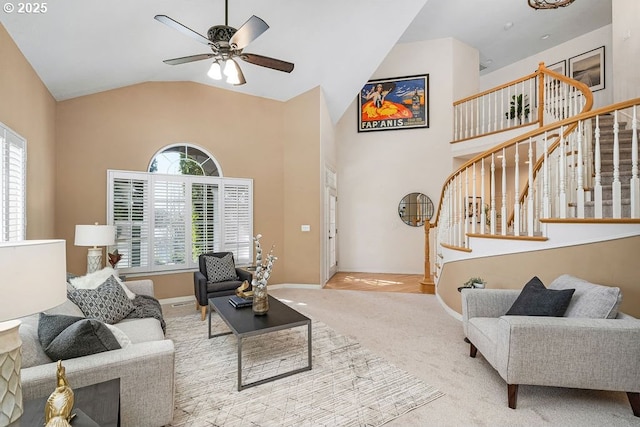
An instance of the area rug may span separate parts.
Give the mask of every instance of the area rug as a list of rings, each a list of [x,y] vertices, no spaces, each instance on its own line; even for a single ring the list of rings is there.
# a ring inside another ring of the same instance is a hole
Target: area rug
[[[198,312],[191,315],[167,319],[167,337],[174,341],[176,348],[176,409],[171,426],[209,427],[218,426],[380,426],[443,395],[439,391],[367,350],[352,338],[341,335],[321,322],[312,321],[312,370],[301,373],[237,392],[237,340],[233,334],[207,339],[207,321],[200,321]],[[243,340],[243,383],[249,382],[305,366],[307,362],[306,326],[250,338]],[[214,312],[212,326],[213,333],[229,330]]]

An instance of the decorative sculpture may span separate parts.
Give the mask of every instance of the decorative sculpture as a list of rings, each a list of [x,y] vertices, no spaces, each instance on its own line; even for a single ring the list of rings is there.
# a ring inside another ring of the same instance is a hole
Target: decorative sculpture
[[[263,264],[261,244],[259,240],[263,236],[259,234],[254,237],[256,252],[256,270],[252,280],[253,294],[253,302],[252,309],[255,315],[263,315],[268,312],[269,306],[267,288],[267,282],[270,276],[274,263],[277,258],[273,254],[274,245],[272,245],[271,249],[266,258],[266,262]]]
[[[60,359],[57,365],[57,386],[53,393],[49,396],[45,405],[45,427],[71,427],[70,421],[76,415],[71,413],[74,405],[74,394],[66,378],[65,370]]]

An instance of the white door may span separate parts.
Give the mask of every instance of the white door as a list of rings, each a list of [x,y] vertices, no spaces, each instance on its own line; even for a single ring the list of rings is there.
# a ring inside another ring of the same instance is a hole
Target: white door
[[[337,197],[334,189],[330,189],[329,192],[327,218],[328,216],[328,239],[327,246],[328,252],[327,256],[328,268],[328,273],[327,280],[333,276],[337,271],[337,223],[336,219],[337,215]]]

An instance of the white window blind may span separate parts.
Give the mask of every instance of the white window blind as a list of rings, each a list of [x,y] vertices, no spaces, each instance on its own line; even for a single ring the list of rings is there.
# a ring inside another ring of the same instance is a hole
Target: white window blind
[[[108,223],[116,226],[117,232],[116,247],[123,256],[118,265],[119,270],[132,273],[139,272],[172,271],[198,268],[198,254],[210,251],[232,251],[237,265],[248,265],[252,263],[253,214],[252,180],[245,179],[176,175],[109,170],[108,175]]]
[[[0,123],[0,183],[2,194],[2,205],[0,215],[0,241],[13,241],[24,240],[26,236],[26,141],[7,127]]]

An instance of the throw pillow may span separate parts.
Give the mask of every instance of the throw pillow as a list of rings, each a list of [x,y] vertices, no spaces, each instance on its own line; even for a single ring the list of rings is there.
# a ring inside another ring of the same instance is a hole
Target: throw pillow
[[[111,331],[107,328],[105,324],[95,319],[87,319],[79,317],[62,315],[48,315],[41,312],[38,327],[38,334],[40,342],[45,353],[51,360],[64,360],[122,348]]]
[[[228,254],[220,258],[213,256],[205,256],[205,262],[207,273],[207,278],[209,282],[220,282],[234,280],[238,280],[232,255],[233,254],[229,253]]]
[[[505,315],[539,316],[562,317],[567,309],[575,289],[557,290],[551,290],[546,288],[539,278],[535,276],[524,286],[520,294]]]
[[[131,345],[132,343],[131,339],[126,335],[126,333],[119,328],[113,325],[108,324],[104,324],[113,334],[121,348],[125,348]]]
[[[565,317],[613,319],[617,317],[619,306],[622,300],[622,294],[620,288],[594,284],[582,279],[566,274],[555,279],[548,288],[559,290],[563,289],[574,288],[575,292],[565,314]]]
[[[68,293],[68,297],[78,306],[87,317],[97,319],[105,323],[111,324],[116,323],[125,318],[135,307],[122,288],[112,275],[103,284],[94,289],[77,289]]]
[[[69,282],[75,289],[94,289],[102,284],[112,275],[118,283],[123,288],[129,299],[134,299],[136,294],[129,290],[125,283],[120,280],[113,268],[109,267],[106,267],[102,269],[84,276],[70,278]]]

